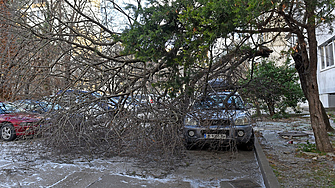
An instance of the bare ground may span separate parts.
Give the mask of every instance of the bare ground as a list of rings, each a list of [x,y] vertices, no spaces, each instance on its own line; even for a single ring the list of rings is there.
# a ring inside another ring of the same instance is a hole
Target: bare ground
[[[268,160],[281,186],[286,188],[301,187],[335,187],[335,157],[334,153],[322,153],[315,150],[314,138],[308,117],[297,117],[295,118],[277,120],[273,120],[265,119],[257,121],[255,128],[259,141]],[[334,134],[329,134],[332,144],[335,145],[335,138]],[[289,133],[293,133],[293,136],[280,135],[284,132]],[[298,135],[298,133],[306,133],[306,136]]]

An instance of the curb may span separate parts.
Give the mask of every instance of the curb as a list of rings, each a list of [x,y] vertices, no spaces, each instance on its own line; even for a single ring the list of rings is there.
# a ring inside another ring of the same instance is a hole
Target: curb
[[[264,183],[266,188],[280,188],[280,185],[271,167],[270,166],[268,161],[260,145],[257,137],[256,136],[254,146],[255,144],[255,151],[256,155],[259,165],[263,177]]]

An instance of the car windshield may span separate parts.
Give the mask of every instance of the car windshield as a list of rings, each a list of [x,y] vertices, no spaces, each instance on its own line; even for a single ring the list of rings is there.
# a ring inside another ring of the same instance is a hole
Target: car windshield
[[[12,103],[12,104],[16,105],[17,108],[22,108],[26,110],[27,111],[33,112],[42,113],[49,111],[52,107],[52,105],[42,101],[28,100],[19,100]]]
[[[200,109],[216,109],[220,108],[220,109],[224,108],[233,109],[243,109],[244,107],[244,105],[242,100],[240,96],[234,95],[230,96],[228,100],[225,102],[226,97],[227,99],[228,94],[218,94],[216,95],[209,95],[205,98],[204,98],[199,101],[195,103],[195,108]]]
[[[24,112],[25,110],[14,105],[15,104],[1,102],[0,105],[0,114],[16,113],[20,112]]]

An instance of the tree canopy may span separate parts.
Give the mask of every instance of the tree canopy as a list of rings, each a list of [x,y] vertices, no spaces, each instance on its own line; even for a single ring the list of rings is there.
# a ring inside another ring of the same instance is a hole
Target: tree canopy
[[[236,21],[239,13],[231,2],[227,1],[207,2],[209,1],[149,1],[150,6],[146,7],[142,7],[138,9],[139,20],[122,33],[122,41],[125,46],[125,53],[135,54],[135,57],[145,62],[151,62],[159,65],[161,69],[166,68],[168,71],[158,75],[166,77],[160,82],[155,82],[160,86],[177,91],[183,90],[183,88],[194,89],[194,85],[200,80],[206,80],[217,77],[225,77],[231,82],[238,83],[231,77],[238,77],[237,67],[246,60],[251,59],[255,57],[257,48],[263,44],[257,37],[251,42],[252,35],[247,33],[243,34],[236,33],[237,28],[245,28]]]

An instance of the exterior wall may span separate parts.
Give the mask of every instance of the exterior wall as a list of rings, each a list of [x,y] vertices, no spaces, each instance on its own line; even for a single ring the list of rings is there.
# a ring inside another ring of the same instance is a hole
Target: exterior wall
[[[320,95],[320,99],[323,104],[325,108],[329,108],[328,98],[328,94],[320,94],[319,97]]]
[[[270,42],[267,46],[273,51],[270,55],[269,59],[274,60],[276,60],[275,61],[277,65],[283,65],[287,58],[287,54],[286,54],[282,52],[287,52],[292,47],[292,41],[288,41],[288,40],[284,38],[287,36],[283,33],[279,35],[281,36],[277,36],[277,39],[271,43]],[[268,33],[269,36],[264,37],[268,40],[272,39],[275,35],[278,35],[278,33]],[[290,40],[294,40],[293,36]]]
[[[335,56],[335,36],[331,34],[321,34],[317,36],[318,46],[318,65],[317,74],[319,90],[320,95],[320,99],[323,104],[325,108],[334,108],[335,106],[335,60],[334,62]]]

